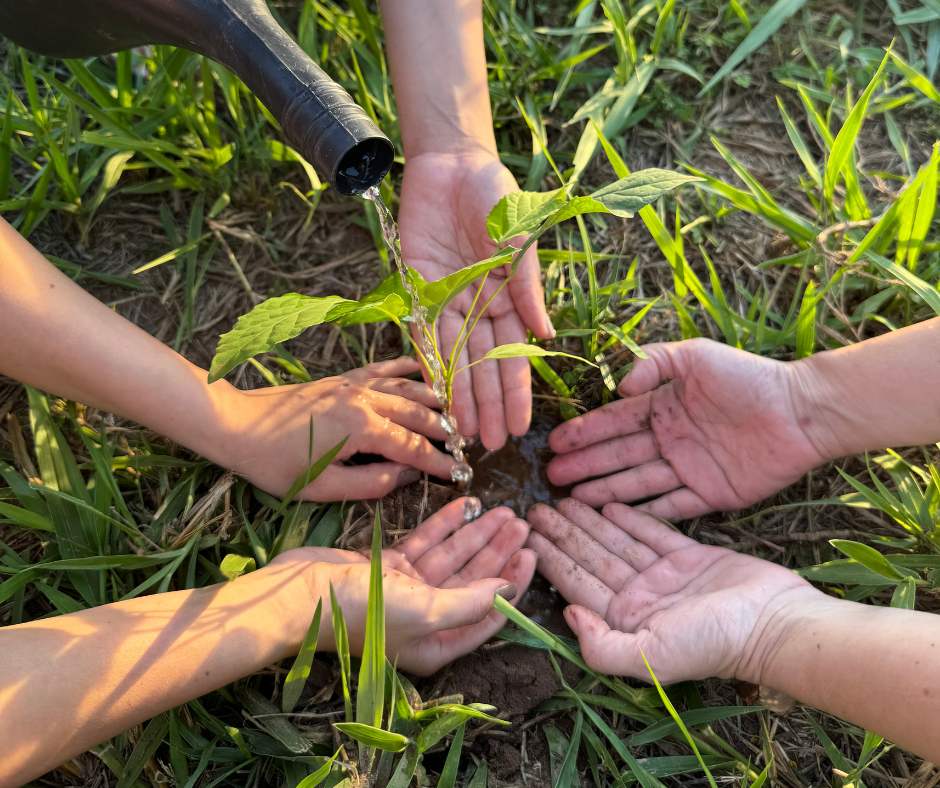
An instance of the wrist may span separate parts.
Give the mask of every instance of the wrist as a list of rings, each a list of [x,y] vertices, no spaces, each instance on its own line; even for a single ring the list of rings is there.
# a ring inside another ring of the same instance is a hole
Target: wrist
[[[850,603],[830,597],[807,584],[778,595],[768,604],[755,627],[747,647],[747,657],[735,672],[735,678],[754,684],[773,688],[799,699],[801,695],[801,678],[811,667],[818,638],[826,636],[826,631],[831,629],[834,618],[840,618],[848,612]]]
[[[865,437],[867,430],[866,419],[856,414],[858,395],[847,382],[839,360],[830,352],[822,352],[786,365],[790,383],[790,391],[797,423],[807,439],[826,462],[871,448]]]
[[[430,124],[419,133],[404,136],[403,146],[406,158],[406,166],[409,161],[420,156],[430,155],[451,156],[458,158],[477,158],[486,157],[498,160],[498,153],[492,127],[489,123],[489,111],[486,115],[488,125],[484,128],[471,129],[461,128],[452,120],[443,121],[438,124]]]

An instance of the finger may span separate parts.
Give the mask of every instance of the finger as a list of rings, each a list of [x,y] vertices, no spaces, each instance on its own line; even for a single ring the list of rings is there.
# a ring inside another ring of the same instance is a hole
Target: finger
[[[525,544],[529,531],[529,525],[524,521],[514,516],[503,523],[492,537],[473,555],[459,571],[442,581],[439,586],[445,588],[466,585],[477,580],[489,577],[502,576],[503,570],[510,558]],[[464,529],[468,531],[476,529],[476,524]]]
[[[642,572],[660,558],[661,554],[649,544],[635,538],[628,532],[620,528],[618,524],[582,502],[570,498],[559,502],[558,509],[561,513],[591,536],[613,555],[627,563],[638,572]]]
[[[454,532],[463,527],[466,523],[464,515],[464,504],[468,501],[468,497],[461,497],[449,503],[415,528],[403,541],[396,545],[395,550],[402,554],[413,566],[429,550],[438,545]],[[493,516],[495,509],[484,514],[477,522]]]
[[[430,673],[447,663],[473,650],[488,640],[505,625],[505,616],[494,609],[490,609],[481,620],[453,629],[442,631],[430,636],[418,648],[434,652],[433,657],[426,657],[424,669],[421,673]],[[531,550],[521,549],[511,556],[504,569],[501,582],[515,587],[517,591],[513,598],[506,600],[515,605],[529,586],[536,568],[536,556]],[[474,583],[474,587],[479,583],[489,583],[488,579]]]
[[[308,500],[326,502],[384,497],[398,487],[418,481],[421,477],[421,471],[399,462],[380,462],[357,466],[330,465],[296,497],[300,500]]]
[[[507,438],[507,430],[502,387],[498,363],[493,360],[486,360],[473,366],[470,371],[472,376],[473,391],[479,413],[481,441],[485,448],[492,450],[502,448]],[[469,339],[468,344],[471,362],[482,358],[497,345],[491,320],[484,318],[479,321]]]
[[[533,529],[539,534],[553,543],[571,559],[615,593],[619,592],[630,579],[636,576],[636,572],[632,566],[626,562],[622,555],[612,553],[589,533],[571,520],[561,512],[547,506],[541,505],[533,508],[528,516]],[[574,502],[567,507],[569,511],[579,505],[587,509],[585,505],[578,502]]]
[[[574,482],[591,477],[606,475],[649,462],[660,458],[659,446],[651,429],[617,438],[592,445],[580,450],[558,455],[549,462],[547,472],[550,481],[557,486],[566,486]]]
[[[518,589],[513,587],[506,579],[498,577],[484,579],[462,588],[436,590],[431,620],[436,631],[457,629],[481,622],[493,608],[495,597],[498,592],[504,593],[511,592],[513,598],[518,596]]]
[[[440,409],[440,404],[431,388],[422,381],[407,380],[402,378],[377,378],[364,383],[372,390],[407,399],[433,409]]]
[[[689,488],[683,487],[636,507],[638,509],[671,522],[678,522],[707,514],[717,510]]]
[[[480,421],[473,388],[472,375],[465,372],[455,376],[452,386],[452,411],[462,435],[474,436],[480,432]],[[438,321],[442,344],[445,353],[449,356],[456,341],[463,322],[462,316],[450,310],[445,310]],[[465,345],[457,362],[457,369],[461,369],[470,363],[469,350]]]
[[[584,660],[592,670],[611,675],[629,676],[649,680],[649,674],[641,657],[637,635],[620,632],[610,628],[601,616],[591,610],[573,604],[564,610],[566,622],[578,638]]]
[[[529,535],[526,545],[538,555],[538,569],[561,594],[566,600],[598,610],[605,614],[614,596],[613,591],[597,578],[589,573],[551,541],[533,529]]]
[[[508,289],[517,313],[527,328],[537,337],[544,340],[552,339],[556,332],[546,311],[544,300],[544,292],[541,282],[541,270],[537,253],[537,246],[535,244],[524,254],[517,268],[515,275],[509,279]],[[526,238],[513,239],[513,246],[522,245]]]
[[[638,507],[631,507],[621,503],[612,503],[605,506],[602,511],[603,516],[612,522],[625,533],[647,546],[660,556],[698,544],[694,540],[686,536],[673,527],[657,519]]]
[[[698,338],[681,342],[667,343],[655,343],[643,346],[642,349],[648,358],[635,360],[634,365],[618,386],[618,392],[625,397],[634,397],[652,391],[664,381],[678,377],[678,372],[674,363],[676,355],[686,351],[693,345],[711,341]]]
[[[366,380],[372,378],[392,378],[412,374],[420,370],[420,364],[417,359],[405,355],[398,358],[386,361],[373,363],[359,369],[349,371],[343,376],[359,380]]]
[[[658,460],[603,478],[578,485],[571,491],[571,496],[596,508],[615,501],[628,502],[650,498],[672,491],[683,485],[666,460]]]
[[[407,429],[437,440],[446,440],[447,434],[441,422],[441,414],[418,402],[398,396],[375,391],[371,404],[373,409],[378,415]],[[383,425],[383,429],[390,428],[391,424]]]
[[[429,549],[414,565],[430,585],[438,586],[446,579],[460,572],[467,563],[484,548],[506,522],[513,519],[513,512],[505,506],[489,511],[484,516],[457,531],[454,535]],[[484,576],[489,577],[497,576],[498,572]]]
[[[549,445],[554,452],[561,454],[614,438],[650,429],[650,395],[646,395],[616,401],[566,422],[553,430],[549,436]]]
[[[530,425],[532,405],[532,393],[530,364],[527,358],[504,359],[499,362],[499,373],[502,389],[507,428],[510,434],[516,436],[524,435]],[[497,345],[526,342],[526,330],[519,317],[515,312],[510,312],[493,320],[494,337]]]
[[[378,424],[370,424],[360,446],[363,452],[380,454],[392,461],[405,464],[443,479],[450,479],[454,461],[451,456],[438,450],[423,436],[392,422],[384,427],[381,418],[376,417]]]

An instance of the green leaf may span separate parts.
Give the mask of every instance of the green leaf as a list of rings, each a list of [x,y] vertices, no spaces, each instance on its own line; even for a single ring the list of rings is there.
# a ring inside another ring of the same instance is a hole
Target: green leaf
[[[137,779],[144,767],[162,743],[169,730],[169,716],[165,713],[151,719],[137,742],[131,755],[126,764],[118,782],[116,788],[130,788]]]
[[[872,571],[854,560],[839,559],[821,564],[796,570],[799,575],[812,582],[854,585],[886,585],[886,579],[881,575]],[[898,581],[887,581],[893,584]]]
[[[317,603],[315,612],[299,652],[286,678],[283,690],[282,708],[285,713],[289,713],[296,707],[306,683],[317,647],[322,610],[322,598]]]
[[[753,29],[716,73],[700,91],[698,95],[700,97],[706,93],[778,31],[788,18],[801,9],[806,0],[778,0]]]
[[[683,184],[703,180],[694,176],[654,168],[636,172],[594,192],[590,197],[605,206],[612,214],[624,218],[632,217],[638,211],[662,195]]]
[[[256,566],[255,559],[251,557],[244,556],[232,553],[225,556],[220,565],[220,571],[229,581],[233,581],[244,574],[255,570]]]
[[[340,748],[327,762],[313,773],[302,780],[295,788],[314,788],[326,779],[329,774],[336,759],[342,750]]]
[[[281,504],[274,514],[276,516],[283,512],[299,493],[319,477],[322,473],[333,461],[343,448],[350,437],[346,436],[343,440],[319,458],[313,463],[293,482]]]
[[[831,203],[839,177],[849,160],[866,114],[868,110],[868,105],[874,91],[879,84],[889,57],[887,52],[879,67],[849,115],[835,139],[826,166],[824,181],[825,200]]]
[[[550,192],[514,192],[504,195],[490,212],[487,218],[487,230],[491,238],[499,244],[521,235],[527,235],[538,229],[542,222],[558,208],[555,204],[561,196],[561,188]]]
[[[846,555],[882,577],[895,582],[905,579],[906,575],[902,573],[896,568],[880,553],[872,547],[854,541],[834,539],[829,541],[831,545]]]
[[[455,788],[456,780],[465,732],[466,724],[461,724],[457,729],[456,733],[449,749],[448,754],[436,788]]]
[[[306,754],[310,751],[311,745],[309,741],[301,735],[300,731],[282,715],[280,709],[255,689],[244,686],[238,686],[235,692],[237,697],[251,715],[258,717],[257,722],[293,753],[301,755]]]
[[[344,326],[387,321],[398,323],[401,316],[407,314],[410,308],[405,306],[405,301],[398,293],[392,293],[383,297],[377,294],[367,296],[358,302],[350,302],[336,305],[327,315],[324,322],[338,322]]]
[[[409,742],[408,738],[400,734],[389,732],[373,726],[357,723],[335,723],[334,727],[350,737],[367,746],[391,752],[402,752]]]
[[[385,697],[385,620],[382,572],[382,551],[381,508],[377,506],[374,517],[369,594],[363,650],[359,679],[355,721],[381,729]]]
[[[905,75],[911,85],[932,101],[940,103],[940,94],[930,80],[923,74],[919,72],[908,64],[894,52],[888,52],[895,66]]]
[[[690,710],[679,715],[683,723],[688,726],[694,726],[749,713],[763,711],[763,706],[722,706]],[[654,723],[642,731],[633,735],[629,739],[630,746],[639,746],[651,743],[673,734],[680,728],[674,719],[670,718]]]
[[[796,358],[801,359],[810,356],[814,350],[815,344],[816,302],[813,283],[809,282],[806,286],[797,322],[797,335]]]
[[[337,296],[317,298],[292,293],[276,298],[270,299],[260,304],[247,314],[240,317],[232,330],[222,336],[212,362],[209,378],[210,383],[218,380],[241,363],[258,354],[271,351],[275,345],[297,336],[309,327],[323,323],[331,310],[339,304],[357,304]]]
[[[888,276],[898,279],[909,287],[940,316],[940,291],[907,269],[869,250],[865,255],[880,268]]]
[[[427,320],[429,324],[435,320],[452,300],[479,278],[490,271],[510,263],[512,256],[517,250],[511,247],[507,247],[492,257],[461,269],[443,278],[426,283],[419,291],[419,303],[427,309]]]
[[[610,323],[601,323],[600,328],[612,335],[626,347],[633,352],[637,358],[646,359],[648,357],[636,342],[626,335],[620,327]]]
[[[572,218],[579,216],[586,213],[612,213],[605,205],[591,196],[580,196],[571,200],[551,215],[546,227],[550,227]]]
[[[492,349],[481,359],[462,369],[466,369],[481,361],[489,359],[504,359],[522,357],[535,357],[562,356],[572,358],[595,367],[596,364],[574,355],[558,351],[549,351],[536,345],[521,343],[511,343],[513,344],[502,345]]]
[[[352,721],[352,711],[350,695],[351,673],[351,658],[347,630],[343,614],[337,599],[331,581],[330,586],[332,620],[334,632],[334,641],[340,668],[345,710],[346,721]]]
[[[915,603],[916,585],[913,578],[907,577],[900,581],[895,588],[890,605],[892,607],[913,610]]]

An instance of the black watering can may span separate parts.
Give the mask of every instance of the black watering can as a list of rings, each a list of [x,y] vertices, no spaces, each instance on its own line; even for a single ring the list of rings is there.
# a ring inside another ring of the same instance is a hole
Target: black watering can
[[[51,56],[74,58],[105,54],[145,44],[168,44],[195,51],[226,66],[253,91],[279,122],[289,141],[331,185],[344,194],[357,194],[378,183],[388,171],[394,157],[393,145],[345,91],[328,77],[276,23],[263,0],[0,0],[0,32],[25,48]]]

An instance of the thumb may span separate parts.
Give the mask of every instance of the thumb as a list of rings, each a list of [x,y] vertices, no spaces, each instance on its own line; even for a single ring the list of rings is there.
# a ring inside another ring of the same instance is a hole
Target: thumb
[[[493,608],[496,595],[511,600],[517,596],[518,590],[514,583],[508,583],[504,578],[487,578],[470,583],[464,588],[441,590],[439,599],[440,609],[436,617],[435,630],[450,630],[478,623],[484,619]]]
[[[569,626],[578,638],[584,660],[592,670],[607,674],[643,678],[647,673],[640,654],[636,635],[613,630],[608,625],[598,614],[586,608],[576,605],[565,608],[564,615]]]
[[[650,391],[657,387],[663,380],[673,378],[677,375],[673,361],[673,354],[683,343],[657,343],[641,346],[648,359],[636,359],[632,369],[623,379],[618,387],[618,393],[624,397],[635,397]]]

